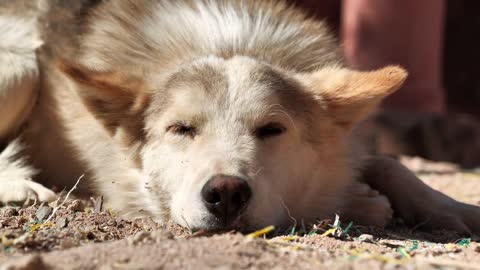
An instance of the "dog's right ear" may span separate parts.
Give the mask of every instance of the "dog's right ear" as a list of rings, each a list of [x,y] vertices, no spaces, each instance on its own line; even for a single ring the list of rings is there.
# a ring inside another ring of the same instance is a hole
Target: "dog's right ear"
[[[96,71],[77,64],[73,64],[67,61],[60,60],[56,63],[60,70],[70,78],[77,85],[76,90],[78,94],[87,108],[97,119],[101,121],[108,130],[113,133],[119,127],[124,123],[131,123],[131,117],[137,117],[144,111],[149,97],[145,90],[145,85],[143,80],[134,76],[116,71]]]
[[[345,68],[327,68],[321,69],[312,73],[298,75],[297,78],[302,84],[324,108],[326,112],[338,125],[348,129],[363,118],[379,104],[381,100],[395,91],[400,88],[407,76],[407,72],[403,68],[396,66],[389,66],[384,68],[372,71],[356,71]]]

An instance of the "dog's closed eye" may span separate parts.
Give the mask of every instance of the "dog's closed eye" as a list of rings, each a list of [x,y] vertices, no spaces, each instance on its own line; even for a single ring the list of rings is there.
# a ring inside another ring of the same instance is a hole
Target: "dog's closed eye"
[[[197,132],[196,128],[194,127],[181,122],[177,122],[167,127],[166,131],[172,133],[176,135],[185,136],[195,137],[195,136]]]
[[[263,140],[272,137],[278,136],[285,132],[286,128],[280,124],[278,123],[269,123],[265,125],[256,129],[255,132],[255,136],[260,139]]]

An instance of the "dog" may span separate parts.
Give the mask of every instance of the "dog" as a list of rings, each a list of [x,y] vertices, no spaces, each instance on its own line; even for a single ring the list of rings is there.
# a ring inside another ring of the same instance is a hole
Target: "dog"
[[[0,17],[0,28],[11,29],[2,32],[0,62],[1,141],[5,146],[0,156],[0,201],[4,203],[29,200],[52,201],[56,196],[51,187],[70,188],[80,177],[79,192],[95,192],[103,195],[106,203],[126,217],[150,216],[160,222],[172,221],[191,229],[227,229],[250,230],[268,225],[287,226],[297,222],[312,223],[338,214],[344,219],[367,225],[386,226],[396,214],[407,223],[474,233],[480,229],[480,208],[458,202],[427,186],[396,161],[390,158],[365,155],[355,137],[355,126],[371,112],[383,99],[401,86],[407,75],[402,67],[392,66],[370,71],[352,71],[343,64],[336,41],[324,23],[309,18],[304,12],[281,1],[228,0],[210,1],[169,0],[121,1],[87,1],[70,13],[58,13],[58,8],[68,5],[45,1],[37,23],[12,16]],[[54,23],[53,14],[72,14],[66,22]]]

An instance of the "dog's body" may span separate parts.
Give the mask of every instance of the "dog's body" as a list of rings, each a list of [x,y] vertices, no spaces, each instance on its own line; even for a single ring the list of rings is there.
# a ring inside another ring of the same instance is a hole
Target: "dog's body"
[[[375,158],[367,159],[358,152],[350,132],[355,124],[377,105],[382,98],[399,88],[406,76],[402,68],[390,67],[372,72],[356,72],[344,68],[335,43],[322,23],[307,18],[301,11],[273,1],[97,1],[80,9],[69,44],[56,58],[44,57],[39,60],[41,76],[34,72],[38,89],[20,75],[22,86],[0,86],[0,103],[13,104],[9,94],[23,87],[31,92],[28,104],[36,103],[29,116],[7,115],[11,125],[0,134],[8,144],[0,157],[0,201],[24,200],[33,192],[39,200],[51,200],[55,195],[31,179],[48,186],[71,187],[81,175],[86,175],[79,186],[100,192],[113,208],[130,217],[148,215],[163,221],[170,219],[190,228],[253,228],[271,224],[288,225],[294,220],[309,222],[330,217],[336,212],[361,223],[382,226],[387,224],[392,214],[391,206],[410,222],[423,221],[421,215],[425,214],[436,220],[442,218],[438,207],[448,207],[451,224],[443,222],[444,227],[468,231],[480,224],[479,217],[466,218],[480,213],[477,208],[461,204],[431,190],[393,161]],[[412,201],[414,210],[398,195],[405,191],[429,195]],[[7,67],[1,67],[0,75],[14,77]],[[389,176],[381,180],[382,168],[387,168]],[[15,46],[7,44],[11,54],[17,54]],[[48,38],[46,48],[56,46]],[[389,199],[375,191],[369,187],[374,186]],[[23,122],[21,132],[14,131]],[[21,37],[19,43],[29,38]]]

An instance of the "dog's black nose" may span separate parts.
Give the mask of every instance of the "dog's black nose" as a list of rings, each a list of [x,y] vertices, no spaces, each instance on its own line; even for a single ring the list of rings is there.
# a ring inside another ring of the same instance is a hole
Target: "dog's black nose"
[[[246,206],[251,196],[251,190],[247,182],[243,179],[238,177],[225,175],[215,175],[202,187],[201,194],[202,198],[205,205],[210,212],[223,222],[225,226],[226,226],[237,217]]]

